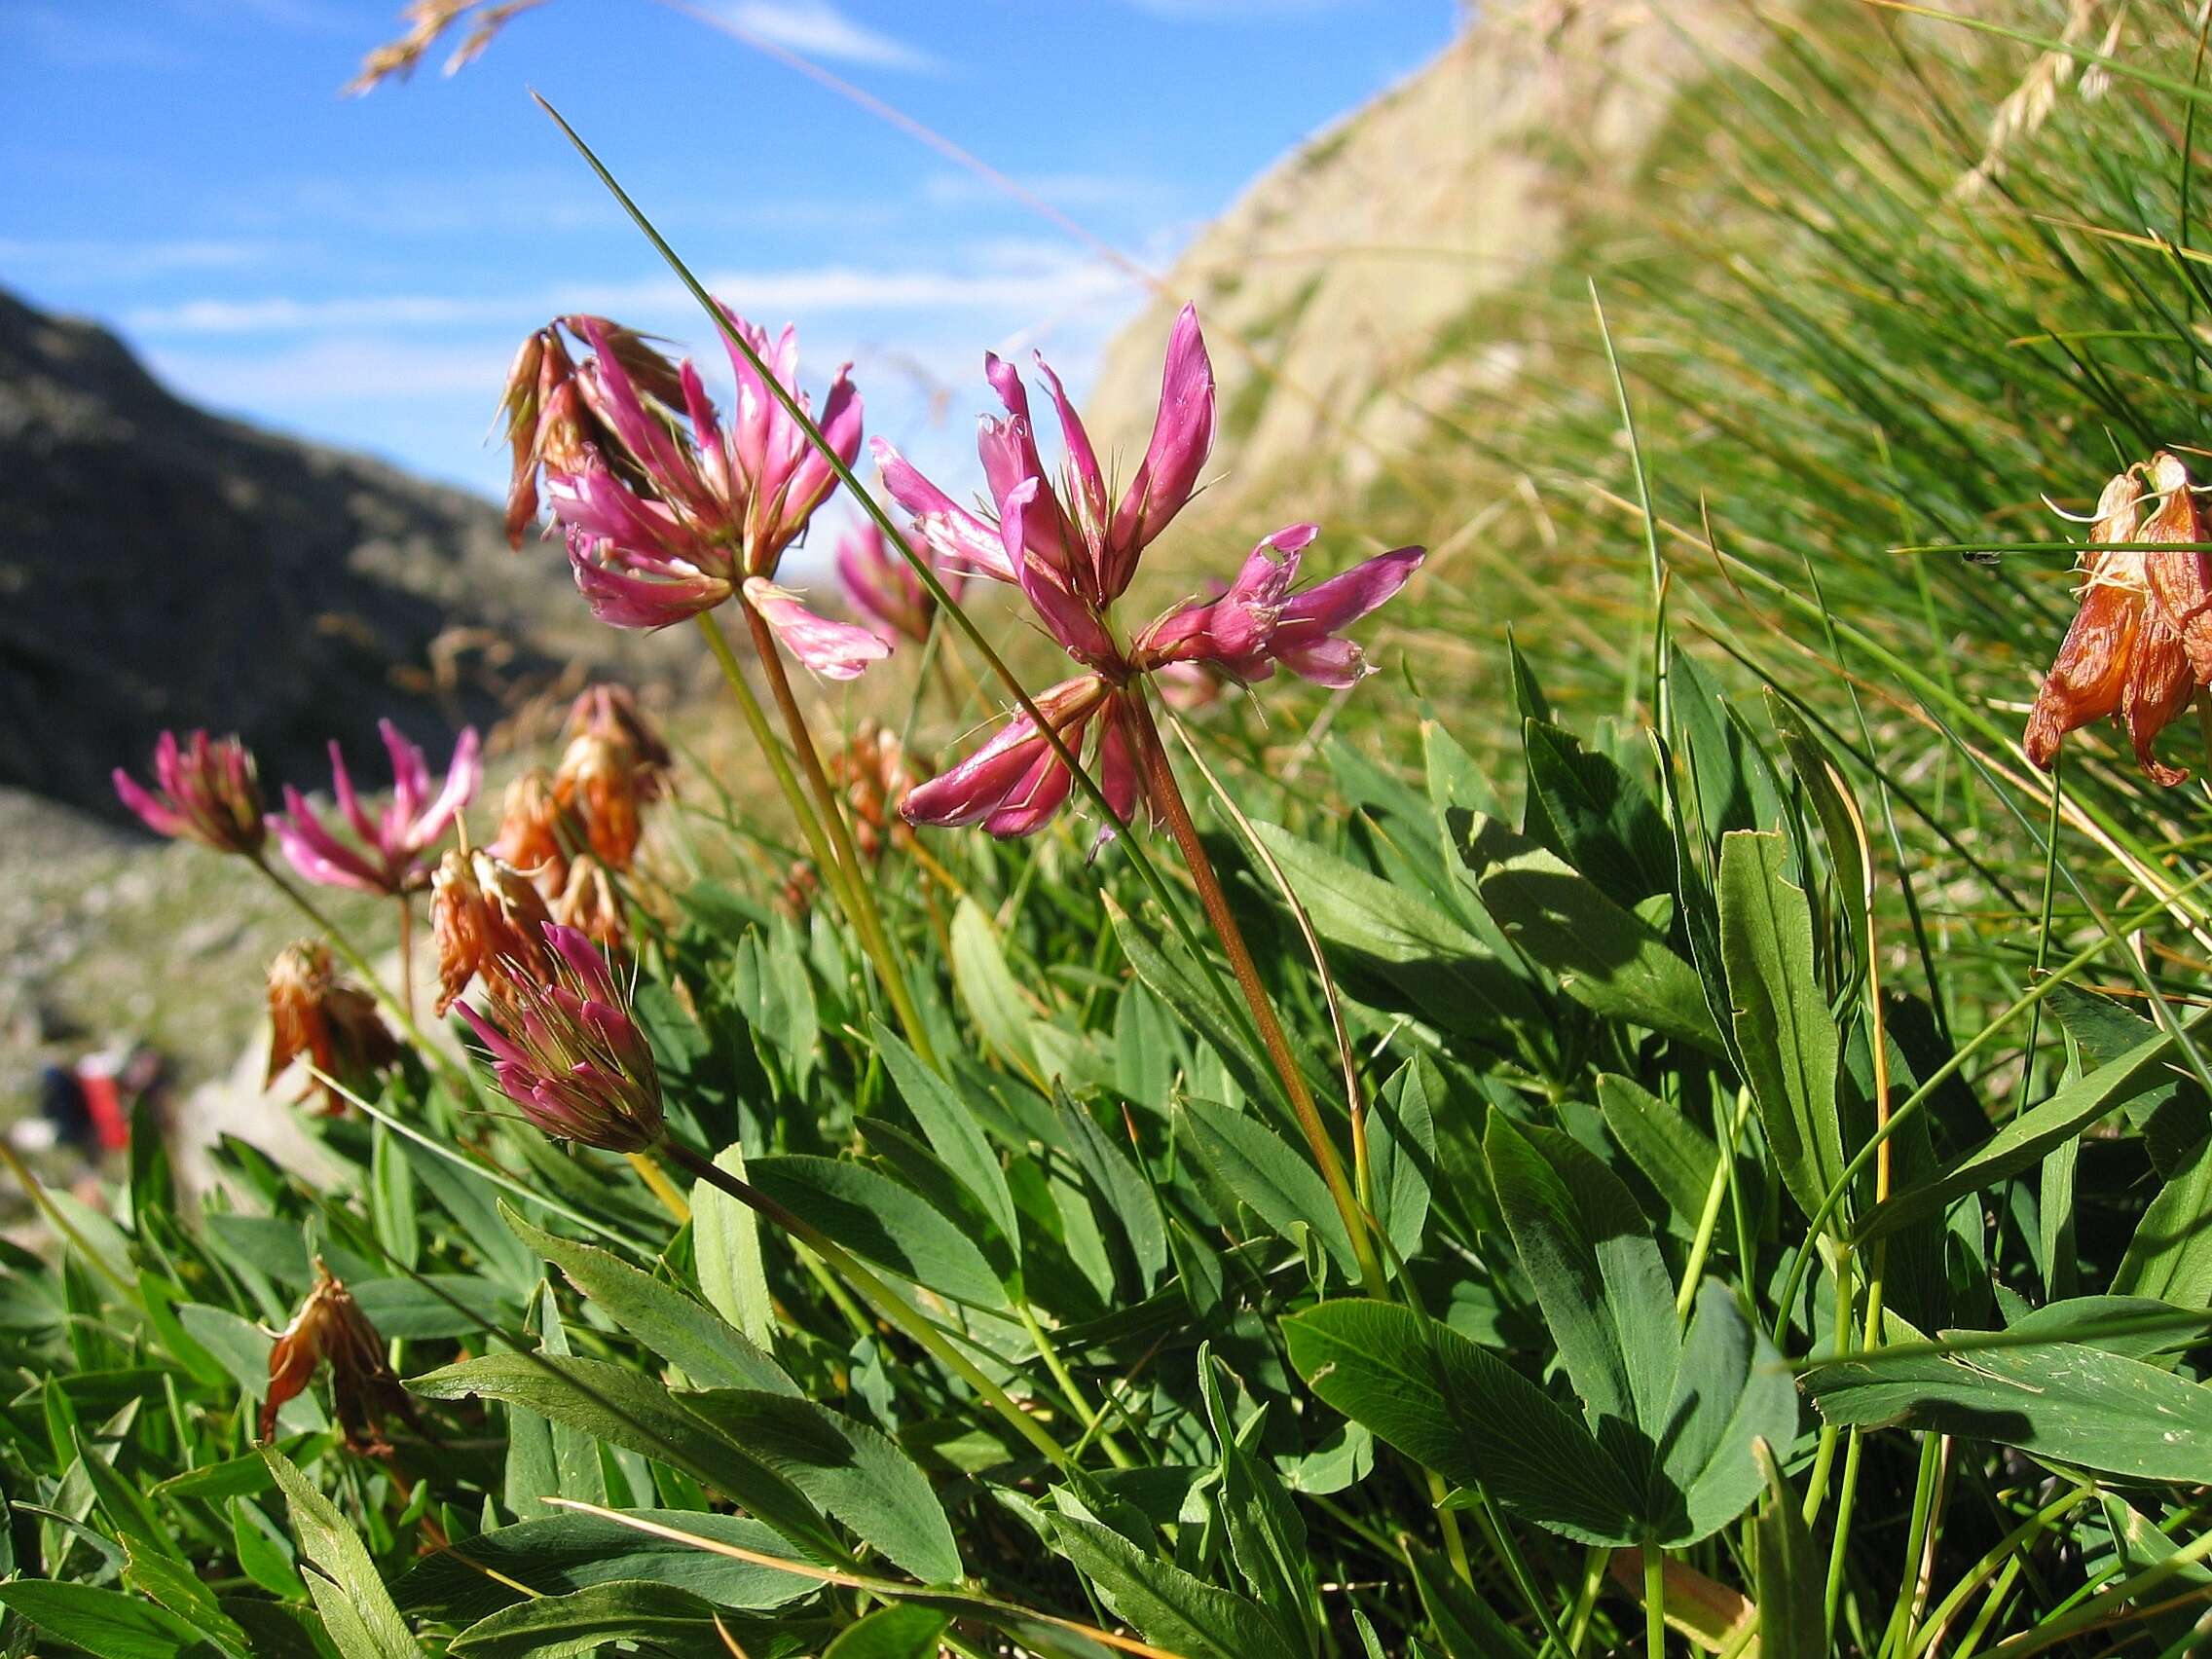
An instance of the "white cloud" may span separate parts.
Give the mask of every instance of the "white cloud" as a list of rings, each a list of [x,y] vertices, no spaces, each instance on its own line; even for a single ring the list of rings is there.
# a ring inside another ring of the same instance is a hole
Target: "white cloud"
[[[239,352],[153,350],[147,354],[150,366],[163,381],[191,398],[223,407],[287,414],[389,399],[407,400],[460,394],[490,403],[504,381],[512,347],[471,345],[442,348],[394,337],[350,333],[312,340],[282,350]]]
[[[97,239],[0,239],[0,271],[33,274],[43,281],[125,282],[190,272],[237,271],[267,263],[276,248],[268,241],[212,239],[138,241]]]
[[[851,18],[830,0],[728,0],[717,10],[733,26],[802,55],[860,65],[911,72],[934,72],[942,66],[932,55]]]
[[[306,299],[284,296],[241,300],[203,298],[139,308],[124,314],[127,328],[159,337],[306,333],[363,328],[440,329],[499,326],[522,330],[560,313],[591,310],[648,326],[690,314],[689,293],[671,276],[615,284],[571,284],[525,295],[469,296],[402,294]],[[1027,315],[1053,313],[1117,293],[1129,285],[1128,278],[1100,262],[1062,250],[1051,257],[1025,247],[1025,257],[987,260],[967,268],[879,270],[840,265],[775,271],[723,271],[707,274],[706,285],[741,312],[765,318],[840,313],[1009,311]]]

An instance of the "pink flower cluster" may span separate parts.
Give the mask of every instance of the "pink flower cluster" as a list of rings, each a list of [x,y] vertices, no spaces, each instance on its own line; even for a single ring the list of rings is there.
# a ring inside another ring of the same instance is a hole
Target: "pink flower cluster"
[[[1278,666],[1326,686],[1349,686],[1369,672],[1359,648],[1340,632],[1394,596],[1424,557],[1418,546],[1386,552],[1302,592],[1296,586],[1304,554],[1318,533],[1312,524],[1293,525],[1260,540],[1234,580],[1215,597],[1176,607],[1122,643],[1111,614],[1149,547],[1195,494],[1215,435],[1215,384],[1195,310],[1187,306],[1176,320],[1166,354],[1160,406],[1148,450],[1118,503],[1112,499],[1094,449],[1056,374],[1036,359],[1055,409],[1067,461],[1056,488],[1036,442],[1027,389],[1014,366],[987,355],[986,375],[1008,413],[981,421],[979,455],[996,514],[968,512],[879,438],[874,446],[885,486],[943,564],[1018,587],[1051,636],[1086,671],[1036,697],[1044,727],[1025,711],[1013,717],[974,756],[911,793],[902,811],[913,824],[977,825],[1001,837],[1028,834],[1048,823],[1069,796],[1074,779],[1045,732],[1048,725],[1072,752],[1093,743],[1091,765],[1116,821],[1126,825],[1144,794],[1137,681],[1158,671],[1200,669],[1245,684],[1272,678]]]
[[[351,843],[324,824],[296,788],[284,787],[285,813],[263,815],[252,757],[237,737],[211,741],[205,732],[194,732],[183,746],[172,732],[162,733],[155,750],[156,795],[118,768],[113,780],[120,798],[155,832],[260,860],[266,834],[274,834],[294,869],[312,882],[397,896],[424,887],[430,877],[427,855],[481,787],[478,734],[470,727],[461,733],[444,783],[433,797],[425,755],[386,719],[379,725],[393,770],[393,794],[380,815],[371,816],[359,799],[338,743],[330,744],[336,803],[354,839]]]

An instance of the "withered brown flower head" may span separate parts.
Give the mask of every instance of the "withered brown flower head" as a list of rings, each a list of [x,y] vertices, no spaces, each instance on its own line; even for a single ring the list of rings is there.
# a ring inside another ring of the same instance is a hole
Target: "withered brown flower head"
[[[598,381],[580,372],[563,337],[581,338],[586,324],[602,332],[607,348],[645,402],[672,413],[684,409],[683,393],[678,369],[641,335],[602,317],[562,315],[525,339],[511,365],[499,404],[512,460],[504,528],[511,547],[518,549],[538,513],[537,478],[541,466],[563,473],[583,472],[602,465],[621,469],[624,450],[611,439]]]
[[[387,1456],[391,1449],[382,1433],[385,1417],[395,1414],[411,1422],[416,1419],[412,1402],[386,1359],[386,1344],[345,1286],[318,1257],[315,1262],[316,1281],[295,1318],[276,1340],[269,1360],[269,1387],[260,1412],[258,1431],[261,1442],[272,1442],[281,1406],[305,1391],[321,1362],[330,1364],[334,1404],[349,1449],[364,1456]]]
[[[617,683],[600,683],[586,688],[571,706],[564,736],[592,735],[626,745],[632,752],[639,776],[639,799],[650,802],[661,794],[674,758],[659,733],[644,714],[630,688]]]
[[[508,994],[510,977],[517,969],[542,977],[549,968],[538,930],[552,918],[542,895],[518,870],[483,850],[470,853],[447,852],[432,881],[431,917],[439,963],[439,992],[434,1012],[441,1018],[473,978],[481,978],[495,1002]]]
[[[590,855],[580,855],[569,866],[565,886],[550,904],[555,922],[576,930],[598,944],[610,949],[621,949],[627,939],[625,913],[606,867]]]
[[[911,792],[931,775],[931,768],[907,752],[898,737],[871,719],[861,720],[847,746],[830,756],[827,766],[832,781],[842,789],[855,816],[855,847],[866,860],[878,860],[889,845],[902,843],[912,831],[899,816],[899,809]]]
[[[402,1047],[384,1022],[368,993],[338,978],[329,949],[315,940],[303,940],[278,953],[268,974],[268,1003],[273,1029],[270,1064],[264,1087],[273,1084],[294,1060],[305,1056],[320,1075],[301,1097],[320,1091],[326,1115],[343,1114],[347,1103],[328,1080],[357,1090],[401,1057]]]
[[[2115,549],[2100,544],[2134,542],[2204,542],[2205,527],[2186,468],[2173,454],[2162,452],[2110,480],[2100,498],[2089,551],[2083,555],[2080,608],[2031,711],[2023,743],[2030,759],[2047,771],[2065,735],[2107,716],[2120,719],[2145,775],[2165,788],[2182,783],[2189,773],[2157,760],[2152,748],[2158,733],[2185,711],[2199,687],[2212,682],[2212,557],[2202,553]]]
[[[586,731],[571,740],[554,773],[552,788],[557,803],[579,823],[593,854],[616,870],[627,870],[635,858],[642,831],[640,813],[646,786],[634,750],[627,743]]]
[[[558,830],[561,810],[549,772],[535,767],[517,776],[508,786],[503,796],[500,824],[489,849],[499,859],[531,879],[548,900],[559,893],[567,877],[568,857]]]

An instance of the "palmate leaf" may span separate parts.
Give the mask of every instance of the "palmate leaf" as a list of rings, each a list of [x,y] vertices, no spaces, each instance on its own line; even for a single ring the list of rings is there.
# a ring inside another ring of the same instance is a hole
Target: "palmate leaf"
[[[941,1650],[940,1641],[950,1621],[945,1613],[907,1603],[880,1608],[844,1630],[825,1651],[822,1659],[937,1659]]]
[[[1673,838],[1649,794],[1606,756],[1587,749],[1568,731],[1535,719],[1524,721],[1524,740],[1530,786],[1528,813],[1530,833],[1597,886],[1615,904],[1628,909],[1652,896],[1673,890]]]
[[[1639,1483],[1569,1411],[1502,1361],[1438,1321],[1400,1307],[1351,1298],[1326,1303],[1282,1321],[1292,1364],[1316,1396],[1456,1487],[1483,1484],[1497,1501],[1524,1519],[1584,1543],[1618,1546],[1637,1542],[1641,1500]]]
[[[1344,1224],[1322,1179],[1303,1155],[1263,1124],[1212,1102],[1194,1098],[1177,1103],[1173,1120],[1179,1136],[1189,1142],[1224,1193],[1250,1209],[1272,1232],[1294,1242],[1310,1231],[1347,1277],[1356,1278],[1360,1270]]]
[[[753,1210],[703,1177],[694,1183],[690,1199],[694,1252],[702,1294],[725,1321],[743,1332],[745,1345],[764,1356],[773,1349],[775,1326],[761,1251],[759,1220]],[[735,1141],[715,1155],[715,1165],[741,1179],[750,1179],[743,1146]],[[747,1385],[774,1387],[774,1382],[748,1377]],[[718,1382],[723,1379],[693,1373],[698,1382]],[[731,1354],[732,1363],[745,1363],[741,1347]]]
[[[905,1186],[861,1164],[809,1156],[788,1155],[751,1161],[749,1178],[756,1187],[865,1260],[953,1300],[990,1310],[1008,1307],[1004,1285],[981,1249],[952,1221]]]
[[[1709,1135],[1688,1121],[1680,1111],[1625,1077],[1605,1073],[1597,1080],[1598,1102],[1607,1127],[1635,1164],[1682,1222],[1693,1226],[1702,1215],[1719,1161],[1719,1149]]]
[[[520,1602],[476,1623],[455,1640],[449,1651],[453,1659],[581,1659],[607,1651],[611,1643],[632,1641],[669,1652],[709,1654],[726,1651],[716,1632],[717,1607],[690,1592],[656,1582],[615,1580],[572,1592]],[[724,1621],[743,1633],[744,1651],[762,1659],[800,1652],[807,1644],[801,1631],[778,1629],[723,1614]]]
[[[408,1380],[409,1390],[431,1399],[456,1399],[475,1395],[524,1409],[591,1433],[607,1443],[663,1461],[724,1495],[819,1559],[843,1562],[849,1555],[817,1507],[794,1485],[707,1423],[662,1383],[626,1367],[596,1359],[496,1352]]]
[[[1598,887],[1551,852],[1517,835],[1495,821],[1481,821],[1468,850],[1484,904],[1530,959],[1557,977],[1561,989],[1599,1015],[1639,1024],[1716,1055],[1724,1050],[1696,970],[1672,949],[1661,935],[1638,914],[1615,903]]]
[[[100,1659],[236,1659],[187,1622],[142,1597],[116,1590],[69,1581],[19,1580],[0,1586],[0,1603],[55,1641],[68,1642]]]

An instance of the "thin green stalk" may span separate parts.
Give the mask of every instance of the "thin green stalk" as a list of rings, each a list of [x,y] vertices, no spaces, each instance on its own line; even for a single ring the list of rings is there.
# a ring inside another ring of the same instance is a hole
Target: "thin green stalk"
[[[1834,1329],[1834,1356],[1840,1358],[1852,1349],[1856,1281],[1851,1245],[1847,1241],[1838,1247],[1835,1269],[1837,1307]],[[1825,1504],[1840,1432],[1832,1422],[1824,1422],[1820,1431],[1814,1466],[1810,1476],[1802,1513],[1805,1525],[1812,1528]]]
[[[1691,1309],[1731,1183],[1735,1150],[1751,1110],[1751,1096],[1749,1088],[1740,1088],[1735,1114],[1720,1153],[1700,1217],[1677,1293],[1677,1318],[1686,1318]]]
[[[868,878],[844,819],[843,807],[831,786],[795,697],[774,638],[763,617],[750,606],[743,607],[756,653],[776,701],[835,856],[843,871],[847,912],[884,982],[884,988],[910,1045],[932,1070],[941,1069],[926,1025],[922,1020],[873,898]]]
[[[748,727],[798,825],[810,855],[824,883],[849,919],[856,914],[847,887],[851,869],[837,860],[814,806],[793,771],[783,745],[752,688],[720,624],[712,610],[699,613],[695,619],[730,688]]]
[[[821,1231],[757,1189],[679,1141],[670,1138],[662,1143],[671,1159],[699,1179],[704,1179],[813,1251],[887,1321],[900,1329],[972,1387],[1000,1417],[1056,1468],[1073,1469],[1066,1450],[936,1328],[857,1259]]]
[[[1647,1540],[1642,1544],[1643,1593],[1645,1623],[1645,1646],[1647,1659],[1665,1659],[1665,1554],[1657,1543]]]
[[[2060,1495],[2026,1518],[1990,1548],[1972,1566],[1902,1647],[1907,1659],[1913,1659],[1934,1645],[1978,1587],[2009,1563],[2034,1535],[2061,1520],[2094,1494],[2095,1489],[2084,1485]]]
[[[1594,1608],[1604,1580],[1609,1549],[1593,1545],[1587,1552],[1584,1575],[1573,1604],[1567,1632],[1567,1654],[1578,1657],[1587,1639]]]
[[[1138,764],[1146,776],[1146,796],[1164,818],[1198,890],[1201,905],[1215,931],[1348,1235],[1365,1286],[1371,1295],[1386,1299],[1386,1284],[1365,1215],[1311,1093],[1182,794],[1148,704],[1140,689],[1126,695],[1139,749]]]
[[[1824,1630],[1832,1642],[1848,1556],[1848,1549],[1865,1436],[1861,1428],[1854,1426],[1850,1431],[1838,1495],[1837,1511],[1824,1599]]]
[[[1038,1354],[1055,1380],[1076,1416],[1085,1424],[1085,1441],[1095,1440],[1118,1468],[1126,1469],[1136,1465],[1127,1453],[1103,1425],[1103,1409],[1090,1406],[1079,1383],[1025,1298],[1014,1299],[1016,1314]]]
[[[1920,1437],[1919,1466],[1908,1526],[1897,1605],[1880,1643],[1880,1652],[1887,1654],[1900,1647],[1911,1626],[1941,1465],[1942,1436],[1924,1432]]]
[[[1491,1549],[1503,1563],[1521,1598],[1537,1621],[1550,1646],[1565,1658],[1573,1651],[1547,1600],[1541,1595],[1525,1555],[1486,1486],[1475,1486],[1477,1524]]]
[[[2047,968],[2057,876],[2060,819],[2064,796],[2062,785],[2063,752],[2051,757],[2049,804],[2046,834],[2046,858],[2041,895],[2035,971],[2039,977]],[[2013,1115],[2017,1116],[2032,1095],[2036,1055],[2040,1038],[2042,1008],[2040,1002],[2031,1012],[2018,1090],[2014,1100]]]

